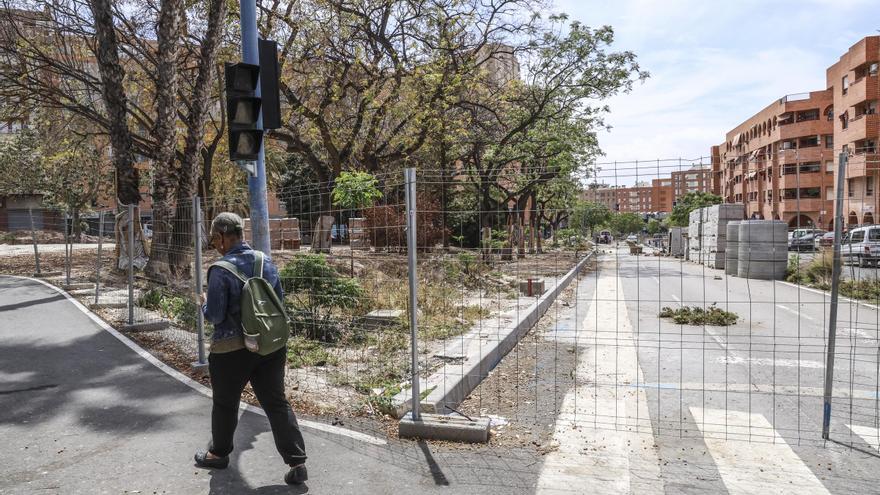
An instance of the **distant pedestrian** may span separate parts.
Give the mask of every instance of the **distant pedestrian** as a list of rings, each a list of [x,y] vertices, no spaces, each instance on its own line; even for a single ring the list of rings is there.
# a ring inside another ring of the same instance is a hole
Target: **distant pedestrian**
[[[252,249],[242,240],[243,221],[237,214],[225,212],[218,215],[211,224],[211,245],[239,271],[238,276],[229,270],[214,266],[209,269],[207,299],[203,309],[205,318],[215,325],[208,362],[213,395],[212,419],[211,423],[212,439],[207,450],[197,452],[194,458],[197,466],[223,469],[229,465],[229,455],[233,449],[233,439],[238,420],[240,397],[245,386],[249,381],[269,420],[277,450],[290,468],[284,478],[288,484],[300,484],[307,480],[306,459],[304,443],[295,415],[284,393],[284,379],[286,360],[286,346],[267,355],[261,355],[246,348],[242,324],[241,297],[244,284],[241,279],[253,277],[262,259],[262,276],[272,287],[281,301],[283,296],[277,269],[268,257]]]

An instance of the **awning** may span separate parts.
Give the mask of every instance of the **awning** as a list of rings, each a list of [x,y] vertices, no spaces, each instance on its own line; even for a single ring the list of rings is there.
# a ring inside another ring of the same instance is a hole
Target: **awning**
[[[791,117],[792,116],[792,112],[783,112],[785,113],[778,114],[777,118],[779,119],[777,120],[785,120]]]
[[[747,175],[747,179],[750,179],[748,180],[755,178],[757,175],[757,171],[752,171]]]
[[[734,138],[733,142],[733,146],[737,146],[740,142],[742,137],[742,133],[738,133]]]

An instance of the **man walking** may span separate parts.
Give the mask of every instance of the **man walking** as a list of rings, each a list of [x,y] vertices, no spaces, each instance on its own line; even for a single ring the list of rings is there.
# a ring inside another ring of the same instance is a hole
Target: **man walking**
[[[257,398],[269,420],[277,450],[290,468],[284,479],[289,484],[301,484],[307,480],[306,457],[303,438],[292,409],[284,393],[284,378],[286,359],[286,346],[265,356],[249,351],[245,345],[241,319],[241,298],[243,281],[225,269],[210,269],[208,275],[207,301],[203,308],[205,318],[215,325],[208,362],[213,395],[212,422],[212,440],[207,450],[197,452],[194,458],[197,466],[222,469],[228,467],[229,455],[233,449],[233,437],[237,425],[240,396],[246,384],[250,382]],[[242,241],[243,220],[234,213],[224,212],[216,216],[211,225],[211,244],[223,256],[223,260],[232,263],[246,279],[254,276],[257,253]],[[264,257],[262,276],[273,288],[280,300],[284,299],[277,268],[268,258]]]

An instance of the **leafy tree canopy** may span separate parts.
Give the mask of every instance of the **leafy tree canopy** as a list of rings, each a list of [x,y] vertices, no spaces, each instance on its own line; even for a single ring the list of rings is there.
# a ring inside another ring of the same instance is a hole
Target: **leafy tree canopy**
[[[686,227],[689,222],[689,214],[693,210],[722,203],[722,197],[708,192],[691,192],[684,195],[678,199],[669,218],[668,222],[672,226]]]

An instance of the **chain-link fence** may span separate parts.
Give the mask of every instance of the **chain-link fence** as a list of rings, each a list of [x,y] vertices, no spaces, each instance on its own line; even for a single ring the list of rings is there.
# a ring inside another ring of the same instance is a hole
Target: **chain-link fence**
[[[417,169],[412,207],[408,208],[404,172],[342,176],[334,182],[301,182],[273,192],[277,205],[269,224],[272,260],[278,266],[291,324],[287,389],[297,408],[325,417],[398,417],[412,407],[413,362],[417,363],[419,404],[424,412],[493,418],[494,441],[542,444],[572,435],[577,428],[615,429],[659,436],[715,438],[797,444],[822,442],[823,421],[829,420],[829,439],[861,448],[879,444],[880,390],[880,287],[876,267],[880,254],[880,227],[873,227],[873,176],[844,177],[845,231],[837,247],[844,264],[839,281],[835,339],[829,340],[835,241],[831,233],[838,187],[831,182],[838,158],[829,151],[814,155],[784,150],[774,157],[757,155],[741,160],[665,160],[598,163],[589,178],[575,178],[575,190],[552,180],[561,174],[523,167],[510,171]],[[201,361],[199,338],[202,331],[209,346],[212,330],[198,315],[209,265],[220,256],[209,245],[206,226],[219,211],[234,211],[247,218],[248,205],[210,196],[173,206],[170,222],[136,208],[80,214],[45,210],[5,239],[3,272],[50,277],[107,320],[185,371]],[[416,288],[417,352],[413,355],[410,291]],[[874,155],[848,155],[850,176],[861,159],[869,170]],[[414,225],[415,251],[408,248],[409,225]],[[251,223],[246,218],[245,241],[252,241]],[[833,355],[833,376],[825,369]]]

